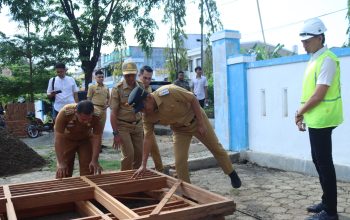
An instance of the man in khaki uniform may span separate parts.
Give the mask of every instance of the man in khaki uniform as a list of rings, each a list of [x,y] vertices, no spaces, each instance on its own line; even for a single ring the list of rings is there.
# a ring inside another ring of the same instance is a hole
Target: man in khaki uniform
[[[99,110],[101,119],[102,132],[102,134],[104,129],[106,120],[106,109],[108,108],[109,104],[109,100],[110,96],[108,88],[103,84],[104,78],[104,74],[101,70],[97,70],[99,71],[96,71],[95,76],[96,84],[94,85],[89,86],[88,92],[87,95],[87,99],[91,101],[96,109]]]
[[[139,78],[142,82],[143,82],[145,90],[149,93],[153,92],[152,91],[152,89],[150,85],[151,79],[152,81],[153,69],[149,66],[144,66],[140,69]],[[152,139],[151,151],[150,151],[153,161],[154,161],[155,169],[160,172],[164,172],[164,167],[161,158],[160,151],[159,153],[159,148],[155,139],[155,137],[153,141]]]
[[[120,148],[122,153],[121,166],[121,170],[137,169],[141,164],[142,158],[142,147],[143,135],[142,118],[141,113],[135,113],[132,107],[128,105],[128,99],[129,95],[134,88],[138,86],[143,86],[141,82],[136,81],[137,68],[135,63],[131,62],[123,62],[122,69],[124,80],[116,85],[112,90],[111,95],[111,100],[110,104],[111,108],[111,124],[113,129],[114,141],[113,147],[118,150]]]
[[[133,177],[137,177],[144,174],[146,167],[151,141],[154,135],[154,124],[158,123],[170,126],[173,131],[175,162],[176,169],[179,179],[190,182],[188,167],[188,153],[191,140],[193,136],[197,137],[211,152],[214,156],[223,170],[231,179],[231,185],[235,188],[241,187],[241,181],[233,167],[228,155],[219,142],[217,137],[205,113],[193,93],[175,85],[167,85],[161,87],[153,93],[148,94],[145,90],[140,87],[135,88],[130,95],[128,102],[133,107],[135,112],[142,111],[144,114],[144,131],[145,133],[142,165],[135,173]]]
[[[99,114],[97,110],[95,111],[92,102],[85,100],[78,103],[65,105],[59,113],[56,119],[54,130],[55,130],[55,148],[57,160],[57,165],[56,178],[72,177],[72,172],[73,174],[75,154],[78,153],[79,159],[80,175],[100,174],[102,170],[98,162],[98,161],[102,131]]]

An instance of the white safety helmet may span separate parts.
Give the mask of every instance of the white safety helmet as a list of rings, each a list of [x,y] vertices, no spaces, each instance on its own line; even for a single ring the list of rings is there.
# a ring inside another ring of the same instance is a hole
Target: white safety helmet
[[[299,35],[301,38],[301,40],[306,40],[312,37],[322,34],[327,30],[323,22],[318,18],[311,18],[313,19],[306,20],[299,34]]]

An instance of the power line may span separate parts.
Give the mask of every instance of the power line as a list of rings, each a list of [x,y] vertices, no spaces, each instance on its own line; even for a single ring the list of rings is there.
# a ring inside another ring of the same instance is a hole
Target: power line
[[[279,29],[285,27],[294,25],[305,21],[306,20],[308,20],[306,19],[304,20],[300,20],[296,22],[294,22],[287,24],[283,25],[270,28],[264,30],[268,30]],[[332,12],[326,13],[315,17],[322,17],[333,14],[346,10],[348,10],[348,8],[344,8],[344,9],[337,10]]]
[[[269,31],[273,30],[280,29],[290,26],[298,24],[303,22],[308,19],[303,19],[305,20],[301,20],[294,22],[282,25],[269,28],[264,29],[265,31]],[[345,9],[341,9],[334,11],[330,12],[317,16],[314,17],[322,17],[333,14],[346,10],[348,10],[348,8],[343,8]],[[257,31],[248,33],[246,34],[254,34],[258,32],[259,32],[261,31]]]

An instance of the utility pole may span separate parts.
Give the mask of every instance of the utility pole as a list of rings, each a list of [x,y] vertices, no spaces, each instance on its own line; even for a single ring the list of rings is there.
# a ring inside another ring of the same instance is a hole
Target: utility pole
[[[203,69],[203,62],[204,64],[203,57],[203,44],[204,40],[203,37],[204,39],[203,34],[203,24],[204,20],[203,15],[203,0],[201,0],[201,15],[200,19],[201,31],[201,66]]]
[[[263,25],[261,17],[260,9],[259,4],[259,0],[256,0],[257,4],[257,6],[259,17],[260,24],[263,37],[263,39],[266,51],[269,52],[266,50],[268,49],[267,46],[265,38]],[[267,54],[267,55],[269,59],[269,54],[268,52]]]

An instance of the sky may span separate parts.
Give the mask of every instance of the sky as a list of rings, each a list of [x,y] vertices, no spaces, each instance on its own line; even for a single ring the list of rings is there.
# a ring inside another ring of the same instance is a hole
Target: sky
[[[304,20],[315,17],[319,17],[324,22],[327,29],[326,36],[326,44],[330,47],[341,47],[347,40],[346,30],[349,24],[346,18],[347,8],[347,0],[259,0],[260,12],[265,35],[266,42],[273,45],[284,44],[286,49],[292,50],[294,45],[297,45],[299,53],[305,53],[303,49],[298,35]],[[225,30],[235,30],[241,32],[241,42],[259,41],[263,42],[263,37],[260,25],[259,16],[257,6],[257,0],[216,0],[217,5],[221,20]],[[186,6],[187,10],[186,25],[185,29],[186,33],[191,34],[200,33],[200,27],[199,20],[200,12],[198,8],[198,4],[199,0],[187,0]],[[159,26],[153,46],[166,47],[168,40],[168,31],[169,27],[160,23],[162,17],[162,9],[152,11],[153,16],[159,24]],[[16,23],[10,21],[6,14],[6,9],[0,13],[0,30],[8,35],[12,35],[18,31]],[[134,38],[135,31],[130,26],[126,27],[127,33],[126,37],[128,45],[133,46],[137,45],[137,41]],[[113,45],[102,47],[102,53],[108,53],[114,50]]]

